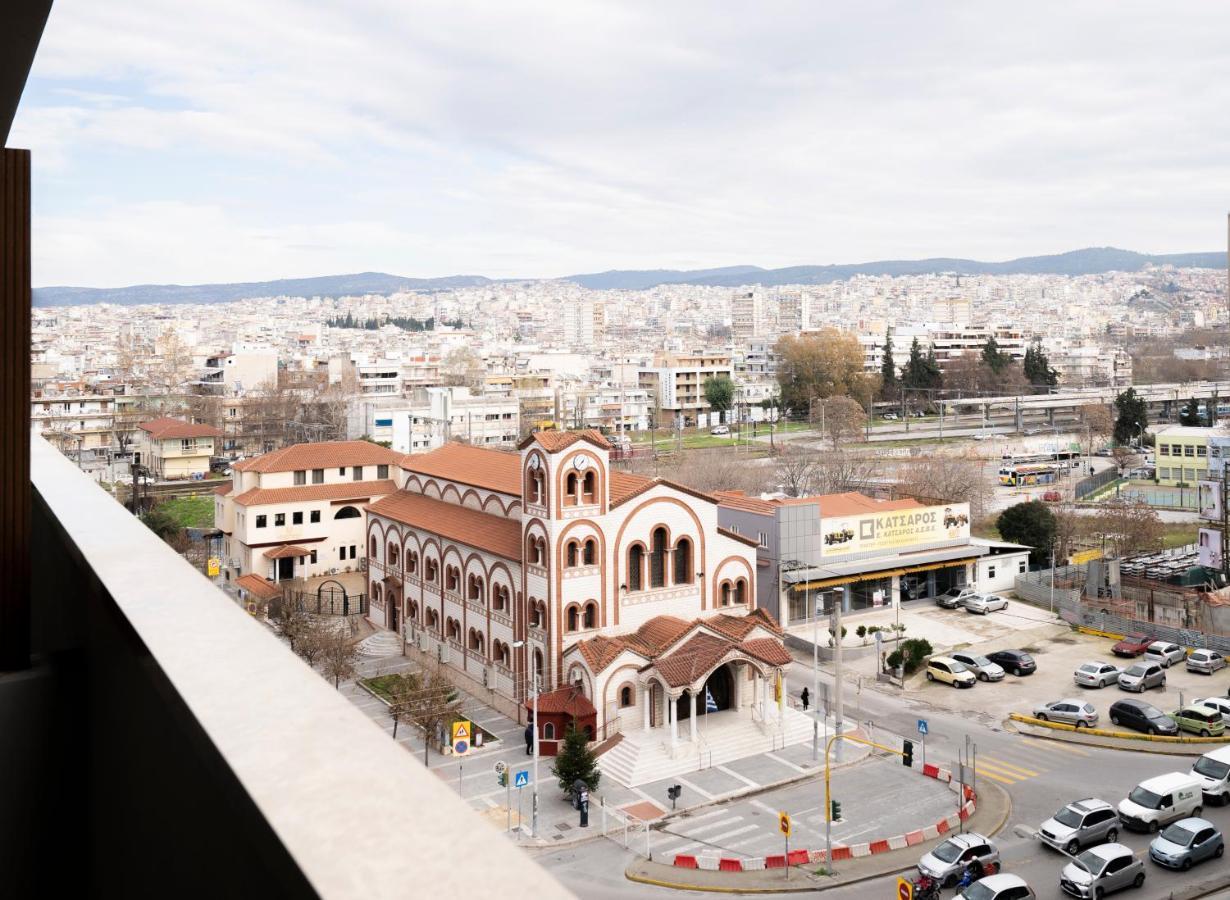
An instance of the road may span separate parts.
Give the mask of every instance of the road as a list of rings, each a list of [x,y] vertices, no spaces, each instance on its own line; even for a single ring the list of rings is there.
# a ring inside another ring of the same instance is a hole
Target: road
[[[928,703],[864,688],[856,708],[848,697],[846,713],[873,720],[878,731],[890,731],[915,739],[918,718],[928,719],[927,761],[953,766],[968,737],[976,750],[979,779],[992,779],[1008,791],[1013,807],[1004,828],[996,837],[1007,870],[1023,876],[1042,900],[1061,897],[1057,877],[1066,859],[1030,837],[1040,823],[1069,801],[1093,795],[1117,804],[1139,780],[1169,771],[1187,771],[1192,758],[1101,749],[1030,738],[1003,730],[1002,724],[974,708],[958,714],[931,708]],[[687,893],[646,887],[626,881],[621,874],[629,859],[628,852],[612,841],[600,840],[569,849],[543,851],[536,859],[576,894],[592,900]],[[1185,882],[1185,876],[1146,863],[1147,880],[1142,890],[1129,895],[1140,900],[1166,897]],[[835,900],[895,896],[895,877],[887,877],[825,892]],[[1204,814],[1224,830],[1230,830],[1230,808],[1211,808]],[[1147,836],[1127,833],[1119,839],[1140,853],[1148,846]],[[791,674],[792,685],[811,682],[811,669],[796,663]],[[1204,863],[1201,874],[1230,865],[1226,859]],[[881,810],[893,808],[896,796],[881,792]]]

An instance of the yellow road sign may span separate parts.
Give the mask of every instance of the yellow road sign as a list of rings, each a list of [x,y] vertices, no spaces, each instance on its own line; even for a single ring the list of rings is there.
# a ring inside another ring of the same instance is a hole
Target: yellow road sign
[[[452,747],[454,755],[462,756],[467,754],[471,746],[472,724],[467,720],[459,720],[452,723]]]
[[[788,838],[791,834],[791,820],[789,814],[783,811],[779,813],[779,831]]]
[[[897,892],[898,900],[913,900],[913,883],[905,878],[898,877],[897,882]]]

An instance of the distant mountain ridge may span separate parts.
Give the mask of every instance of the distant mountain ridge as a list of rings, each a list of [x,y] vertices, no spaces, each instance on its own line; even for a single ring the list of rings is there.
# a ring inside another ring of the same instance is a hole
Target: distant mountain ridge
[[[807,265],[770,269],[749,265],[693,270],[620,270],[567,276],[562,279],[594,290],[642,290],[661,285],[687,284],[735,287],[745,285],[825,284],[859,275],[894,276],[951,272],[959,274],[1043,274],[1084,275],[1115,271],[1134,272],[1150,264],[1219,269],[1227,265],[1223,251],[1154,255],[1108,247],[1082,249],[1059,254],[1021,258],[1002,262],[985,262],[955,258],[866,262],[853,264]],[[463,275],[434,278],[413,278],[375,272],[246,283],[189,285],[140,285],[118,288],[97,288],[53,286],[34,289],[35,306],[81,305],[99,303],[126,305],[184,303],[199,304],[230,302],[257,297],[300,296],[332,297],[368,294],[387,294],[403,290],[444,290],[503,282],[546,279],[497,279]]]

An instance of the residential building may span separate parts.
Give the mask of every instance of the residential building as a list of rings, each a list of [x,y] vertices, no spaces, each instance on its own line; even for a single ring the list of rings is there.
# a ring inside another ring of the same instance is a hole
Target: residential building
[[[199,380],[194,384],[199,391],[226,396],[234,396],[245,391],[276,385],[278,381],[278,354],[275,350],[225,353],[207,357],[204,365],[199,371]]]
[[[134,462],[143,466],[150,474],[160,479],[201,478],[210,472],[210,463],[222,435],[218,429],[208,425],[191,423],[176,418],[164,417],[141,423]]]
[[[1210,445],[1222,445],[1230,433],[1230,429],[1223,427],[1206,427],[1171,425],[1160,428],[1154,432],[1154,454],[1157,483],[1165,485],[1174,486],[1182,484],[1195,488],[1197,482],[1209,479],[1210,459]]]
[[[730,355],[717,353],[711,354],[697,353],[693,354],[660,354],[655,357],[653,366],[638,370],[639,386],[655,395],[656,412],[656,424],[658,428],[685,427],[707,424],[711,409],[704,395],[704,383],[711,378],[722,376],[734,378]]]
[[[731,306],[731,335],[738,343],[763,336],[767,329],[767,315],[765,298],[761,290],[741,290],[732,297]]]
[[[404,632],[411,641],[498,698],[521,704],[537,685],[545,692],[576,685],[592,707],[598,737],[619,730],[643,753],[681,743],[679,719],[689,719],[694,742],[696,717],[706,714],[705,695],[752,726],[751,707],[785,722],[793,710],[768,711],[773,679],[783,676],[790,659],[772,617],[756,608],[754,540],[721,530],[716,499],[671,482],[611,470],[609,442],[596,431],[534,433],[511,452],[454,444],[405,459],[406,487],[367,507],[367,542],[371,620],[381,627]],[[541,731],[549,752],[560,735]],[[574,703],[579,721],[591,714]]]
[[[365,566],[363,507],[396,491],[403,478],[403,454],[366,441],[343,441],[294,445],[233,464],[231,481],[215,489],[215,528],[222,532],[224,572],[228,580],[251,574],[276,582],[337,572],[360,571]]]
[[[604,339],[605,327],[605,304],[601,301],[590,298],[566,302],[558,312],[562,322],[564,343],[571,348],[591,350]]]

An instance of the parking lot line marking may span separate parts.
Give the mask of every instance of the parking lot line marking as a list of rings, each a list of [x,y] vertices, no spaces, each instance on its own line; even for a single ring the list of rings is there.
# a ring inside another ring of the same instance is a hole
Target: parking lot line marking
[[[987,765],[998,770],[1006,771],[1009,774],[1017,774],[1029,777],[1035,777],[1042,773],[989,756],[981,756],[975,760],[975,766]]]

